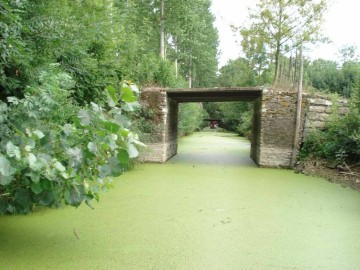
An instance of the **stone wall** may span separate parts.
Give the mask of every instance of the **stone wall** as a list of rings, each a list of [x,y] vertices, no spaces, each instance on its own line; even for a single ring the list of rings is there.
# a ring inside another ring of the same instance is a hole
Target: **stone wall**
[[[251,96],[252,92],[242,92],[243,98],[249,97],[254,103],[253,136],[250,155],[257,165],[265,167],[291,167],[292,155],[294,148],[294,143],[296,119],[297,92],[278,91],[271,89],[262,89],[261,95]],[[177,153],[177,146],[178,106],[178,102],[173,96],[169,97],[166,89],[160,89],[154,88],[143,91],[141,95],[141,103],[144,109],[152,110],[151,118],[146,119],[151,122],[154,128],[151,135],[152,140],[145,143],[148,147],[146,152],[142,154],[142,160],[152,162],[164,162],[173,156]],[[331,114],[334,108],[342,115],[348,111],[347,102],[344,100],[337,100],[335,107],[331,97],[324,96],[309,96],[304,93],[303,97],[299,144],[311,129],[322,129],[331,118]],[[188,91],[190,100],[192,91]],[[298,149],[299,145],[296,145],[294,150]]]
[[[299,147],[294,145],[296,113],[297,93],[284,91],[270,90],[264,89],[263,93],[261,111],[261,129],[260,134],[255,133],[258,138],[260,135],[260,145],[254,148],[257,152],[254,156],[257,160],[253,158],[259,166],[270,167],[291,167],[292,151],[298,151]],[[312,96],[305,94],[303,96],[301,122],[299,138],[299,144],[305,139],[309,131],[316,129],[324,129],[326,125],[331,119],[333,111],[337,111],[340,118],[348,112],[348,104],[347,100],[341,99],[334,99],[330,96],[322,95],[318,95]],[[256,123],[258,117],[255,117],[254,124]],[[255,116],[259,113],[255,112]]]
[[[258,165],[266,167],[290,167],[291,163],[291,158],[294,145],[295,122],[296,118],[296,111],[297,93],[264,89],[263,93],[261,113],[261,131],[260,152]]]
[[[145,120],[151,123],[151,134],[148,134],[149,140],[144,142],[147,146],[145,150],[141,153],[141,160],[148,162],[165,162],[164,157],[167,147],[165,141],[165,134],[164,129],[168,113],[167,108],[167,98],[166,91],[159,89],[153,88],[155,89],[147,89],[146,91],[142,91],[140,97],[140,103],[144,111],[148,113],[148,116]]]
[[[327,123],[331,120],[331,116],[334,111],[338,112],[340,117],[345,115],[348,111],[348,101],[344,99],[335,99],[330,96],[320,95],[313,96],[306,96],[307,105],[306,114],[305,127],[304,131],[305,137],[312,129],[324,129]]]
[[[166,149],[164,159],[167,160],[176,155],[177,151],[178,129],[178,111],[179,107],[177,102],[176,101],[169,98],[167,100],[167,106],[168,116],[166,120],[166,131],[165,135]]]
[[[251,148],[250,155],[256,164],[259,164],[260,160],[261,137],[261,128],[262,108],[262,97],[255,99],[254,103],[253,120],[252,131]]]
[[[141,155],[141,160],[148,162],[157,162],[161,163],[166,161],[177,153],[177,144],[178,106],[177,102],[168,98],[165,89],[157,88],[149,88],[142,92],[140,96],[140,103],[142,106],[143,110],[151,110],[151,117],[145,120],[150,122],[152,126],[152,130],[150,136],[151,140],[143,142],[148,146]]]
[[[165,135],[163,131],[165,122],[167,117],[167,95],[165,90],[155,88],[151,88],[141,92],[139,101],[142,107],[142,109],[147,116],[145,120],[148,122],[150,122],[152,127],[147,137],[152,138],[149,140],[144,143],[154,143],[161,142],[161,143],[165,141]]]

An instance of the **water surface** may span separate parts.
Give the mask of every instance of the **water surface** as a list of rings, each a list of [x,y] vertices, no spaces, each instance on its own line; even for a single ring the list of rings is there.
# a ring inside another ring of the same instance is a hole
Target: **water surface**
[[[84,205],[76,209],[70,207],[54,210],[43,210],[27,216],[12,216],[0,217],[0,269],[360,269],[360,193],[317,178],[296,174],[289,170],[257,168],[249,157],[249,142],[232,134],[211,132],[195,134],[182,139],[179,146],[179,154],[165,164],[145,164],[117,179],[113,190],[103,194],[94,211]]]

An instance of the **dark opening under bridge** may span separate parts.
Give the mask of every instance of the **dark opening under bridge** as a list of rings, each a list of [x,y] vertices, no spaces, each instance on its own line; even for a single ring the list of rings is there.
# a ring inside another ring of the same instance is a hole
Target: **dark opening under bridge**
[[[203,88],[181,89],[147,88],[141,92],[140,101],[144,110],[150,110],[147,121],[153,126],[150,136],[151,140],[146,143],[148,150],[142,156],[142,160],[150,162],[164,162],[177,153],[178,127],[178,104],[186,102],[216,102],[239,101],[250,101],[254,103],[252,135],[250,156],[258,166],[273,167],[290,167],[293,149],[299,146],[294,143],[295,133],[296,113],[297,93],[293,91],[281,91],[259,87],[242,87],[238,88]],[[331,112],[332,101],[329,97],[323,96],[310,97],[304,93],[301,114],[301,122],[299,134],[301,140],[310,128],[323,128]],[[346,114],[347,106],[346,101],[341,100],[337,102],[341,107],[339,111]]]

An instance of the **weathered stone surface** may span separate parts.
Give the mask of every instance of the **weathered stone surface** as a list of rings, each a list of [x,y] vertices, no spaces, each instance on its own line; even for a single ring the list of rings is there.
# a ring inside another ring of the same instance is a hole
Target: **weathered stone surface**
[[[333,103],[329,100],[324,98],[318,97],[320,98],[310,98],[309,100],[310,104],[319,105],[327,106],[331,106],[332,104]]]
[[[308,106],[306,110],[306,114],[305,129],[304,131],[305,137],[312,131],[310,130],[319,129],[324,129],[327,123],[331,120],[331,115],[335,109],[339,114],[341,118],[342,115],[346,115],[349,109],[348,106],[348,101],[343,99],[338,99],[334,105],[331,96],[324,96],[318,95],[314,98],[308,97]]]
[[[291,166],[292,151],[298,149],[299,145],[294,145],[296,114],[297,93],[293,92],[279,91],[272,89],[261,89],[243,89],[232,88],[214,92],[217,89],[208,89],[211,94],[211,101],[222,100],[222,93],[228,102],[230,99],[239,100],[254,100],[253,137],[251,144],[251,157],[259,166],[272,167],[287,167]],[[144,107],[154,110],[153,118],[149,119],[157,128],[153,135],[156,140],[147,144],[149,150],[142,154],[142,160],[153,162],[164,162],[177,153],[177,134],[178,102],[184,102],[197,101],[206,99],[206,89],[195,90],[189,89],[171,90],[155,88],[143,91],[141,95],[141,103]],[[316,129],[323,129],[329,120],[334,108],[333,101],[330,97],[324,96],[310,97],[304,93],[303,97],[300,133],[300,141],[304,139],[311,130]],[[338,100],[335,105],[337,110],[340,114],[346,114],[348,110],[347,100]]]
[[[260,133],[261,139],[259,148],[257,152],[257,163],[259,166],[270,167],[289,167],[291,163],[292,150],[294,146],[294,139],[296,115],[296,111],[297,93],[281,91],[281,92],[274,90],[269,90],[263,93],[261,116],[261,128]],[[304,112],[301,118],[304,119]]]
[[[291,166],[292,146],[291,148],[279,147],[269,147],[265,145],[261,145],[260,155],[259,166],[264,167],[289,167]]]
[[[147,162],[161,163],[165,162],[177,153],[177,140],[172,141],[164,143],[150,143],[146,144],[146,149],[142,152],[140,157],[140,161]]]

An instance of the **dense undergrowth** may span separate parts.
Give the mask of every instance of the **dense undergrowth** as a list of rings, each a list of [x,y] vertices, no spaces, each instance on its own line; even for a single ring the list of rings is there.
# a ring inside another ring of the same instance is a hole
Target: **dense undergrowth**
[[[40,72],[39,83],[27,88],[23,98],[7,97],[7,103],[0,101],[0,206],[0,214],[9,213],[27,213],[37,206],[58,206],[64,203],[74,206],[79,206],[84,200],[90,207],[92,199],[99,200],[99,191],[108,189],[111,185],[111,177],[120,176],[128,167],[131,159],[137,157],[138,153],[137,146],[141,145],[136,134],[131,131],[130,122],[128,117],[138,106],[137,100],[138,90],[134,85],[125,82],[118,87],[109,86],[106,90],[105,103],[101,105],[93,102],[86,106],[80,106],[71,100],[71,87],[74,83],[69,75],[59,70],[57,65],[52,65],[47,70]]]
[[[166,0],[165,15],[160,13],[160,1],[89,0],[83,1],[62,0],[56,1],[5,0],[0,3],[0,213],[27,213],[37,206],[57,206],[63,203],[76,206],[83,202],[89,203],[99,199],[99,192],[111,187],[111,177],[119,175],[131,166],[132,158],[137,157],[141,140],[151,141],[152,131],[157,128],[149,122],[153,112],[139,108],[137,101],[139,91],[129,78],[142,88],[149,86],[170,87],[227,87],[264,85],[271,84],[274,66],[270,63],[259,67],[255,56],[248,52],[247,57],[227,62],[217,77],[218,35],[213,23],[215,19],[210,10],[211,0],[182,1]],[[322,62],[306,63],[308,84],[324,91],[337,92],[353,99],[349,114],[343,119],[334,119],[325,130],[311,134],[303,146],[301,154],[302,158],[314,156],[342,163],[359,161],[359,106],[359,62],[345,60],[340,71],[333,63]],[[202,104],[181,104],[179,114],[179,136],[187,135],[208,125],[204,118],[220,118],[222,127],[250,138],[253,109],[250,103],[227,102]],[[162,19],[166,30],[165,55],[160,56],[160,40],[159,23]]]
[[[349,164],[356,164],[360,162],[360,96],[357,92],[353,94],[351,99],[348,113],[344,116],[340,117],[335,108],[330,122],[329,122],[324,130],[313,130],[307,137],[301,148],[300,157],[301,159],[318,158],[325,160],[330,163],[342,166]]]
[[[199,0],[189,2],[167,1],[165,15],[160,13],[160,1],[103,1],[91,0],[81,1],[63,0],[55,1],[5,0],[0,2],[0,214],[11,213],[28,213],[37,206],[57,206],[63,203],[78,207],[83,201],[90,205],[92,200],[98,200],[100,192],[111,187],[111,177],[121,175],[131,164],[131,159],[138,155],[137,146],[142,145],[137,134],[146,140],[146,134],[151,134],[152,126],[146,121],[151,111],[140,110],[137,101],[139,90],[130,79],[142,88],[149,86],[172,87],[184,87],[190,80],[194,86],[209,86],[215,81],[217,65],[217,33],[213,25],[214,17],[209,10],[211,2]],[[166,55],[160,57],[160,19],[164,20],[166,32]]]

